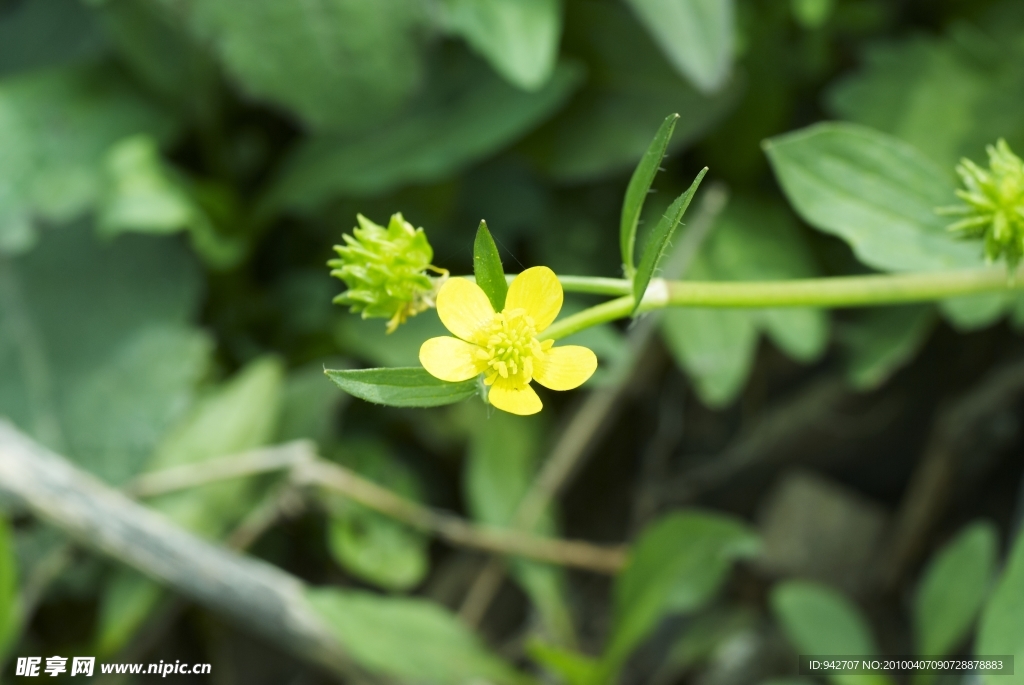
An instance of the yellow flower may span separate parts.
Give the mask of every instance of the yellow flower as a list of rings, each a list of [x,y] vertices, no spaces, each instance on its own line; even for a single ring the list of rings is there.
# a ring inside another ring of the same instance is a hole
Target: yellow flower
[[[552,340],[540,341],[536,337],[553,322],[562,306],[563,296],[561,285],[553,271],[546,267],[534,267],[521,272],[510,285],[503,310],[496,314],[483,290],[476,284],[464,278],[452,278],[441,287],[436,298],[436,307],[441,321],[456,337],[441,336],[423,342],[419,355],[421,364],[432,375],[444,381],[457,382],[468,380],[482,373],[489,388],[488,400],[495,407],[514,414],[527,415],[541,411],[542,402],[529,383],[533,380],[552,390],[568,390],[578,387],[592,375],[597,366],[597,358],[589,348],[571,345],[554,348]]]

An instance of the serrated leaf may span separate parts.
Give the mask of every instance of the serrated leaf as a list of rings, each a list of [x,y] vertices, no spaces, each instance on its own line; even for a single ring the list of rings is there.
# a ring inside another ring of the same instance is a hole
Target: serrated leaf
[[[995,569],[998,540],[997,531],[990,522],[977,522],[967,527],[935,555],[926,568],[914,599],[914,623],[917,651],[919,655],[943,656],[949,654],[967,635],[991,587]]]
[[[487,651],[470,630],[440,606],[419,598],[385,597],[364,592],[332,589],[316,589],[306,592],[310,603],[334,633],[349,656],[370,672],[424,685],[461,685],[474,682],[490,682],[499,685],[524,685],[533,681]]]
[[[485,57],[495,70],[511,83],[524,90],[535,90],[543,85],[552,74],[557,58],[562,22],[561,0],[445,0],[440,4],[444,11],[443,22],[449,31],[462,35],[475,50]]]
[[[620,245],[623,267],[627,278],[631,278],[635,272],[634,254],[637,229],[644,204],[653,182],[667,151],[672,134],[679,119],[679,114],[670,114],[663,122],[637,166],[629,182],[624,198],[620,222]]]
[[[429,407],[447,405],[467,399],[477,393],[477,383],[476,379],[455,383],[447,382],[436,378],[420,367],[400,367],[350,370],[325,370],[325,374],[344,391],[366,401],[389,406],[408,407]]]
[[[633,281],[634,313],[639,306],[657,267],[668,246],[671,238],[682,219],[695,193],[708,169],[704,167],[699,173],[689,188],[672,203],[648,237]]]
[[[669,515],[649,527],[632,547],[627,565],[616,580],[614,591],[614,627],[601,662],[602,681],[611,681],[634,649],[657,625],[664,616],[672,612],[692,612],[712,599],[724,581],[735,560],[756,553],[759,540],[745,524],[730,517],[712,513],[690,512]]]
[[[712,92],[722,87],[730,75],[734,50],[735,12],[733,0],[628,0],[671,64],[701,91]]]
[[[1015,664],[1024,662],[1024,535],[1018,534],[993,593],[989,597],[979,621],[974,649],[975,655],[1014,655]],[[981,680],[987,685],[1019,685],[1024,682],[1024,669],[1017,667],[1013,676],[997,675],[982,675]]]
[[[779,584],[773,589],[770,600],[773,611],[794,648],[799,654],[814,655],[875,656],[878,650],[869,626],[858,608],[838,592],[824,585],[807,581],[790,581]],[[834,675],[829,679],[838,685],[888,685],[892,682],[887,677],[879,675]]]
[[[0,517],[0,659],[6,655],[13,643],[19,620],[18,597],[18,572],[12,533],[6,520]]]
[[[497,247],[488,229],[485,221],[481,221],[474,242],[474,254],[473,258],[475,281],[486,294],[494,310],[500,312],[504,309],[508,286]]]

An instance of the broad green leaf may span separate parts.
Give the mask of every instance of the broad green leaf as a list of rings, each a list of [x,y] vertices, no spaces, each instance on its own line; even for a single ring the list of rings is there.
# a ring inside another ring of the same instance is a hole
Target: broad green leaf
[[[103,188],[102,163],[108,148],[123,137],[136,133],[149,133],[158,137],[167,137],[174,125],[161,111],[143,99],[112,71],[96,68],[71,67],[20,75],[0,82],[0,147],[3,156],[0,165],[0,252],[17,253],[31,248],[37,240],[35,223],[37,219],[53,222],[67,221],[86,213],[98,200]]]
[[[210,0],[187,5],[187,20],[199,35],[211,41],[229,75],[251,96],[287,108],[307,124],[320,130],[345,130],[364,129],[399,109],[417,86],[422,76],[419,34],[427,18],[424,6],[415,0],[379,0],[371,4],[358,0],[316,0],[298,3],[269,0]]]
[[[979,621],[974,649],[975,655],[1013,655],[1016,663],[1024,663],[1024,535],[1018,535],[995,588],[985,605]],[[1024,682],[1024,669],[1015,666],[1015,674],[1011,676],[983,675],[981,680],[988,685],[1019,685]]]
[[[962,642],[969,632],[980,609],[991,588],[995,570],[998,542],[996,528],[989,522],[977,522],[967,527],[932,558],[924,572],[914,600],[914,626],[917,654],[931,656],[947,655]]]
[[[670,114],[662,124],[637,166],[628,184],[624,198],[620,222],[620,247],[624,271],[627,277],[632,277],[635,272],[634,255],[637,229],[645,201],[649,193],[655,177],[665,156],[677,122],[680,118],[679,114]]]
[[[388,406],[411,407],[429,407],[450,404],[464,400],[477,393],[477,380],[454,383],[439,380],[420,367],[389,368],[346,370],[325,370],[326,375],[344,391],[363,400]]]
[[[614,621],[611,636],[601,661],[602,681],[612,680],[630,654],[667,614],[677,612],[692,612],[710,601],[718,591],[736,559],[750,556],[757,552],[758,539],[744,524],[730,517],[711,513],[689,512],[669,515],[649,527],[632,547],[628,563],[617,579],[614,589]]]
[[[990,100],[997,90],[1005,88],[999,75],[1020,66],[1010,66],[1015,60],[1002,60],[996,65],[982,64],[954,39],[939,39],[920,36],[895,43],[878,45],[867,49],[862,68],[833,87],[827,96],[830,109],[842,118],[889,133],[915,146],[950,174],[962,156],[980,157],[986,144],[1021,130],[1020,123],[1008,130],[1004,122],[986,112],[991,106]]]
[[[768,140],[764,147],[780,184],[794,208],[808,223],[849,243],[860,260],[872,267],[887,271],[920,271],[982,266],[983,262],[979,245],[954,239],[944,228],[949,221],[935,213],[936,207],[950,204],[954,200],[952,179],[915,148],[891,136],[855,124],[823,123]]]
[[[251,363],[229,381],[204,398],[176,428],[168,434],[157,449],[149,465],[152,471],[206,461],[259,447],[268,443],[275,434],[284,372],[279,361],[266,358]],[[158,497],[146,503],[181,526],[208,539],[220,539],[255,505],[257,494],[250,479],[236,479],[214,483]],[[111,577],[104,590],[100,606],[101,619],[97,632],[97,642],[109,653],[120,649],[150,614],[164,594],[157,584],[130,569],[121,568]]]
[[[0,517],[0,659],[5,656],[14,642],[19,621],[18,594],[18,572],[12,533],[6,520]]]
[[[197,264],[180,243],[164,238],[124,236],[103,245],[95,239],[91,226],[80,224],[47,232],[36,250],[18,259],[0,259],[0,376],[0,412],[38,440],[74,460],[78,465],[118,484],[137,472],[167,431],[180,420],[193,401],[196,383],[206,374],[210,347],[207,337],[186,323],[195,315],[200,293],[200,276]]]
[[[834,589],[808,581],[788,581],[778,585],[773,589],[770,600],[773,611],[794,648],[799,654],[814,655],[875,656],[878,650],[868,624],[857,607]],[[830,679],[839,685],[886,685],[891,682],[883,675],[836,675]]]
[[[475,50],[486,58],[495,70],[511,83],[524,90],[535,90],[544,85],[553,72],[557,58],[562,21],[561,0],[442,0],[443,24],[449,31],[462,35]]]
[[[669,242],[682,219],[695,193],[707,171],[706,166],[698,174],[690,187],[673,202],[648,236],[633,280],[634,313],[639,306],[656,269],[669,246]]]
[[[528,139],[525,147],[539,168],[557,181],[580,182],[632,170],[651,144],[651,135],[671,112],[681,113],[668,152],[679,151],[698,138],[732,109],[743,89],[737,78],[726,88],[712,95],[703,94],[674,71],[623,3],[589,3],[567,3],[566,44],[588,61],[588,81],[565,109]]]
[[[385,597],[357,591],[330,589],[316,589],[307,592],[308,600],[334,633],[345,650],[357,663],[371,672],[396,679],[428,685],[462,685],[473,682],[490,682],[499,685],[518,685],[533,682],[529,678],[518,673],[497,657],[488,652],[469,629],[441,607],[423,599],[413,598]]]
[[[314,209],[337,195],[373,195],[404,185],[436,181],[486,157],[508,145],[549,116],[562,104],[580,81],[580,70],[567,66],[560,66],[544,87],[533,93],[522,92],[501,80],[483,65],[463,59],[447,59],[424,94],[387,126],[355,137],[320,135],[301,144],[287,160],[266,201],[266,208]]]
[[[488,229],[485,221],[481,221],[475,238],[473,258],[475,281],[487,296],[494,310],[500,312],[504,309],[508,286],[497,247]]]
[[[828,316],[823,310],[802,308],[753,309],[709,308],[672,308],[662,313],[662,333],[675,360],[689,377],[702,401],[712,407],[726,406],[735,400],[744,385],[754,361],[759,336],[762,331],[788,356],[805,363],[819,358],[828,344]],[[778,205],[738,195],[722,212],[686,276],[695,280],[736,280],[749,281],[812,277],[819,274],[814,259],[790,213]]]
[[[409,590],[421,582],[429,567],[428,549],[429,538],[394,520],[342,497],[324,494],[324,500],[330,512],[327,542],[333,557],[347,572],[363,580],[389,590]],[[361,475],[412,501],[422,501],[422,489],[413,472],[395,457],[387,445],[374,442],[350,442],[341,445],[337,451],[340,461]]]
[[[847,353],[846,375],[854,387],[865,390],[877,388],[914,357],[933,329],[937,319],[934,307],[929,305],[911,305],[907,306],[874,308],[855,313],[840,332],[840,340]]]
[[[79,0],[45,0],[40,2],[24,2],[4,6],[0,18],[0,75],[65,64],[98,56],[105,46],[105,37],[95,15]]]
[[[687,78],[701,91],[714,92],[723,86],[730,76],[734,51],[735,11],[733,0],[627,0],[675,69]]]
[[[519,504],[532,484],[541,454],[543,421],[538,417],[521,417],[501,412],[485,416],[486,408],[474,407],[473,419],[468,422],[475,427],[465,467],[464,482],[466,500],[474,519],[493,526],[508,526]],[[551,641],[564,645],[573,645],[575,641],[571,615],[565,594],[566,579],[561,568],[514,559],[510,564],[511,573],[530,598],[539,613],[545,631]],[[550,536],[558,534],[551,512],[547,512],[533,529],[537,533]]]

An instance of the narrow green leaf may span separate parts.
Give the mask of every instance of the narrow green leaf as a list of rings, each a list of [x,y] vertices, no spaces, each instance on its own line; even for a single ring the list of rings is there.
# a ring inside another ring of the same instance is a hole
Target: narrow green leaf
[[[481,220],[474,243],[474,271],[476,282],[484,291],[491,303],[495,311],[503,311],[508,287],[500,257],[497,247],[488,229],[486,222]]]
[[[428,407],[452,404],[468,398],[477,392],[477,385],[475,380],[452,383],[440,380],[430,375],[425,369],[417,367],[401,367],[352,370],[325,370],[325,374],[344,391],[366,401],[390,406],[411,407]]]
[[[982,521],[969,526],[935,556],[925,571],[914,602],[914,620],[918,654],[935,656],[949,654],[966,636],[991,587],[997,556],[997,532],[992,524]]]
[[[666,152],[677,122],[681,116],[677,113],[672,113],[663,122],[637,166],[631,178],[625,194],[621,215],[620,232],[620,244],[623,266],[627,278],[631,278],[635,273],[634,253],[637,228],[643,206],[654,179]]]
[[[9,527],[5,519],[0,519],[0,659],[5,655],[13,640],[18,622],[18,593],[17,568],[12,535]]]
[[[633,279],[634,311],[638,308],[644,294],[662,257],[669,246],[669,242],[677,226],[681,221],[700,183],[708,170],[706,166],[698,174],[691,186],[671,204],[648,238],[636,273]]]
[[[1024,663],[1024,535],[1019,535],[1007,558],[1003,572],[994,591],[989,598],[980,618],[974,650],[976,655],[1014,655],[1016,664]],[[1018,666],[1013,676],[983,675],[981,681],[987,685],[1021,685],[1024,681],[1024,670]]]
[[[651,526],[634,545],[627,566],[617,579],[614,590],[615,602],[615,622],[611,637],[600,664],[602,682],[611,682],[632,651],[657,625],[664,616],[671,612],[692,612],[709,602],[718,591],[736,559],[753,555],[758,549],[758,538],[745,524],[731,517],[701,512],[669,515]]]

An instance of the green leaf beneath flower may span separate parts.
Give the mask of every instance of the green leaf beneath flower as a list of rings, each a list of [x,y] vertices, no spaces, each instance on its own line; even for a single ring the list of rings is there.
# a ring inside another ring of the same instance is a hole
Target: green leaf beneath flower
[[[325,370],[325,374],[344,391],[363,400],[383,405],[405,407],[428,407],[452,404],[468,398],[478,392],[475,379],[456,383],[442,381],[429,374],[425,369],[417,367],[400,367],[351,370]]]

